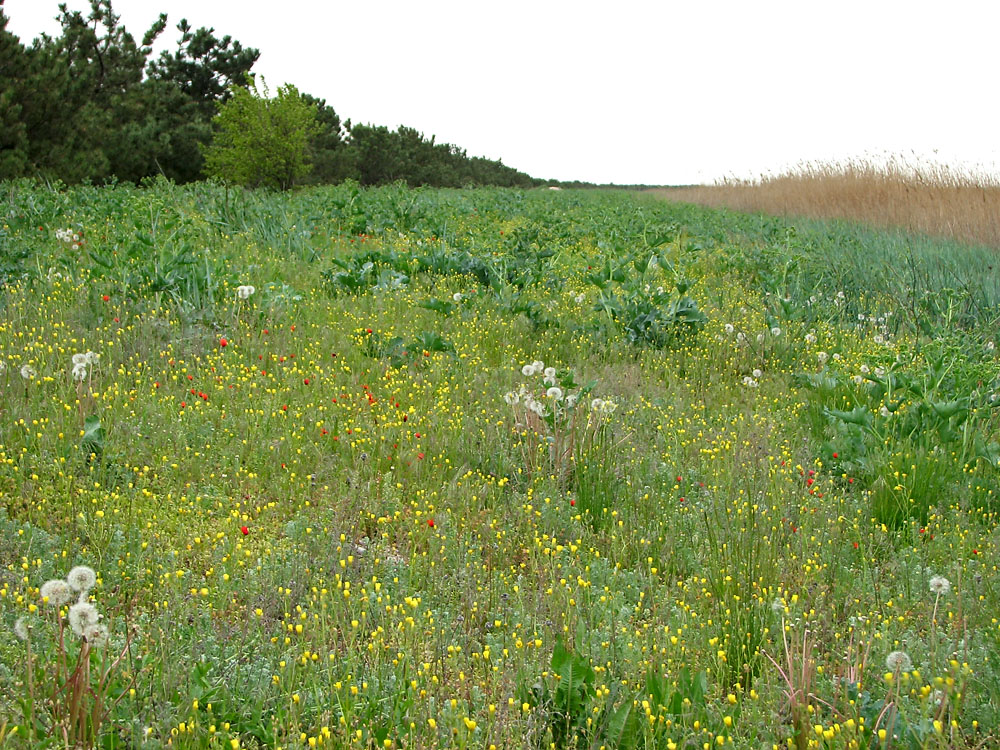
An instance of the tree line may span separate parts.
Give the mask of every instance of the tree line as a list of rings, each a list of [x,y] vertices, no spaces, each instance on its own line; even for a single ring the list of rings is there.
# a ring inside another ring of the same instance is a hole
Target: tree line
[[[288,150],[298,138],[303,149],[295,165],[289,166],[274,152],[257,155],[275,169],[232,178],[237,182],[282,187],[298,184],[337,183],[351,178],[366,186],[402,180],[411,185],[458,187],[467,185],[532,186],[543,183],[497,160],[469,156],[465,150],[405,126],[396,128],[343,121],[329,103],[286,85],[272,100],[258,86],[252,70],[260,51],[205,27],[194,29],[185,18],[175,26],[179,35],[175,48],[153,57],[153,44],[168,26],[165,13],[138,39],[129,33],[112,7],[112,0],[90,0],[89,11],[70,10],[61,3],[57,17],[61,28],[58,36],[41,35],[28,46],[6,28],[9,20],[0,1],[0,180],[28,176],[68,182],[140,181],[158,174],[182,183],[213,175],[231,177],[237,173],[227,169],[225,138],[237,138],[240,108],[245,118],[249,107],[264,106],[275,112],[275,128],[283,123],[281,111],[296,121],[294,133],[276,131],[267,143]],[[264,141],[242,139],[242,148],[258,151]]]

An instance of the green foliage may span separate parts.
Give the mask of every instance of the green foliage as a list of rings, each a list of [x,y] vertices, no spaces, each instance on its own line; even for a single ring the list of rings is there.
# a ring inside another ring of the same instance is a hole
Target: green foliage
[[[318,130],[315,107],[304,100],[295,87],[289,84],[279,87],[274,98],[270,98],[265,84],[259,89],[255,79],[247,87],[237,86],[232,89],[232,98],[222,104],[215,119],[216,133],[205,153],[205,169],[207,174],[227,182],[252,188],[265,187],[285,190],[294,186],[296,182],[308,173],[307,150],[310,139]]]
[[[686,335],[697,331],[707,322],[707,318],[687,292],[691,284],[664,254],[639,252],[630,261],[612,267],[610,259],[606,260],[603,269],[587,274],[586,280],[598,288],[599,297],[594,310],[606,313],[610,320],[622,329],[628,341],[634,345],[660,348],[669,347]],[[673,287],[672,289],[660,285],[661,281]]]
[[[552,674],[535,682],[529,689],[522,684],[520,698],[530,706],[540,708],[551,736],[551,746],[559,750],[571,747],[580,747],[586,740],[586,720],[591,702],[595,694],[595,672],[586,657],[571,651],[559,639],[554,647],[550,663]],[[539,736],[538,747],[550,746],[548,742],[543,742],[544,736]]]

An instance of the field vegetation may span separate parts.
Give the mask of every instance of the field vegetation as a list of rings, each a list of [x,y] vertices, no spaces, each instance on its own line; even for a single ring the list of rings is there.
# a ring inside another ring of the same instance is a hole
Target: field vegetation
[[[656,189],[651,191],[668,199],[749,212],[762,212],[773,215],[849,220],[886,228],[901,228],[909,232],[948,238],[961,242],[1000,248],[1000,185],[996,177],[938,165],[912,164],[900,158],[880,162],[861,160],[839,164],[807,164],[789,172],[753,180],[728,180],[715,185]]]
[[[159,181],[142,188],[3,184],[0,257],[0,748],[140,748],[978,748],[996,746],[1000,717],[999,358],[1000,279],[994,251],[843,223],[798,222],[611,192],[322,187],[281,194]]]

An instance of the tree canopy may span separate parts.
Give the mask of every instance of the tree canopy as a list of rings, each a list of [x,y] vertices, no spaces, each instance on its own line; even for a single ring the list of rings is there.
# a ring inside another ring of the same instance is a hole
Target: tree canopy
[[[185,18],[175,25],[179,36],[174,48],[153,57],[153,44],[167,29],[168,17],[164,13],[137,39],[125,28],[109,0],[91,0],[88,11],[69,10],[65,4],[58,6],[59,35],[42,35],[27,46],[7,29],[8,19],[0,0],[0,180],[32,175],[67,182],[118,180],[136,182],[157,174],[181,182],[222,175],[241,183],[285,187],[304,182],[329,183],[352,179],[367,185],[401,180],[413,185],[458,186],[477,184],[529,186],[541,182],[498,161],[467,155],[464,149],[429,138],[412,128],[345,122],[325,100],[299,93],[293,86],[280,87],[271,101],[246,86],[260,52],[206,26],[195,29]],[[258,127],[240,135],[231,123],[236,120],[246,124],[255,99],[272,123],[269,137]],[[253,156],[255,174],[237,170],[236,160],[226,161],[233,148]],[[312,124],[308,127],[291,115],[312,111]]]

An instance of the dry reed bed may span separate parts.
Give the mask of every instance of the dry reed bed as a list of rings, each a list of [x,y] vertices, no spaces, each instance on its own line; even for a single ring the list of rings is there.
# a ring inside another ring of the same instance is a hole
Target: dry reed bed
[[[790,173],[748,181],[728,181],[716,185],[654,189],[653,193],[670,200],[769,214],[853,220],[881,227],[898,227],[914,232],[1000,248],[1000,183],[997,179],[941,168],[915,170],[895,165],[848,164],[803,167]]]

